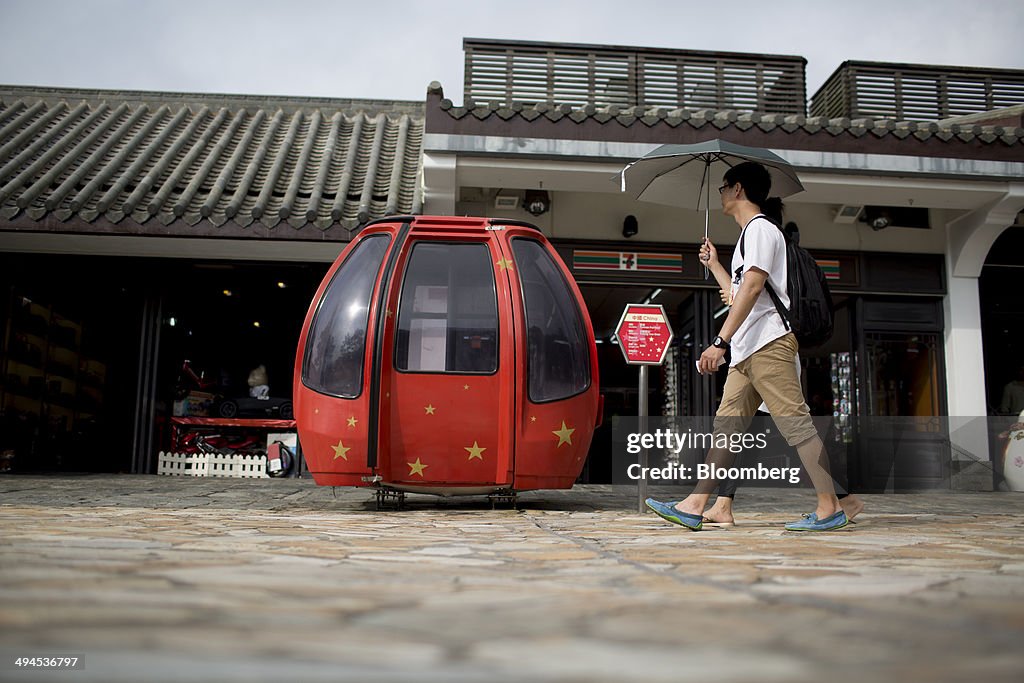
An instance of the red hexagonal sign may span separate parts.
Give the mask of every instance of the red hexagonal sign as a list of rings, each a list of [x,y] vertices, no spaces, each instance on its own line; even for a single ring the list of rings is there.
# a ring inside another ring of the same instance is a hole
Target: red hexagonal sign
[[[615,332],[619,345],[628,364],[649,365],[662,365],[673,337],[673,333],[662,305],[642,304],[627,304]]]

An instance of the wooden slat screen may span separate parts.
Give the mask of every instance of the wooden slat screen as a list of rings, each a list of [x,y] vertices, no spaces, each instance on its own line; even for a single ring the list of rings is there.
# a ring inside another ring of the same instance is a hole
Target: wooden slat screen
[[[1000,69],[975,69],[951,67],[930,67],[910,65],[846,62],[838,69],[812,98],[810,108],[811,116],[884,118],[931,121],[983,112],[1024,103],[1024,71]]]
[[[465,98],[478,104],[495,103],[506,106],[516,102],[529,105],[538,103],[605,106],[609,105],[750,111],[773,113],[804,114],[806,91],[803,59],[798,57],[722,54],[671,50],[602,48],[598,46],[566,46],[532,43],[503,43],[466,39],[464,43],[465,57]]]

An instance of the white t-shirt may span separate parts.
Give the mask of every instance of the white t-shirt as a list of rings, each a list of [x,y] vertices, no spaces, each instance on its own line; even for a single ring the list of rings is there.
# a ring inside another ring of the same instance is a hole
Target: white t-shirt
[[[768,274],[768,282],[780,298],[783,305],[788,309],[786,247],[783,235],[779,228],[760,213],[749,221],[741,233],[744,256],[740,255],[739,239],[732,258],[731,269],[732,279],[731,300],[735,298],[749,269],[754,266]],[[730,340],[731,348],[731,366],[736,365],[769,343],[785,335],[788,331],[766,288],[759,295],[750,313]]]

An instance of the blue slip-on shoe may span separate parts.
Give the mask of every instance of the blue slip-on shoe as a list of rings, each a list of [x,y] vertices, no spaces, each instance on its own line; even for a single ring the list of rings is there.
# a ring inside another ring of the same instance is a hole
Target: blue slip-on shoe
[[[645,504],[659,516],[668,521],[679,525],[694,531],[700,530],[702,527],[703,516],[699,514],[692,514],[681,512],[675,509],[673,504],[668,504],[660,502],[652,498],[647,498]]]
[[[849,521],[844,511],[841,510],[823,519],[818,519],[815,513],[803,516],[801,520],[791,523],[785,525],[785,529],[791,531],[830,531],[839,529],[847,525]]]

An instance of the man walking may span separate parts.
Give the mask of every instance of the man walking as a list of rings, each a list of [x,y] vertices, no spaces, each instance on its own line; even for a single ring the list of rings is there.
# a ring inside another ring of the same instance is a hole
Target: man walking
[[[799,345],[764,288],[769,285],[788,309],[786,246],[781,230],[765,216],[781,217],[782,203],[778,198],[768,198],[771,182],[767,168],[754,162],[746,162],[729,169],[719,190],[724,214],[734,217],[740,228],[744,250],[735,249],[730,272],[719,263],[716,249],[707,239],[701,249],[701,260],[715,275],[717,280],[729,282],[733,303],[719,335],[701,356],[697,367],[702,374],[715,372],[730,347],[733,355],[721,402],[714,421],[715,443],[721,442],[718,436],[745,432],[762,399],[788,443],[795,447],[817,495],[817,509],[785,527],[791,531],[829,531],[845,527],[849,522],[836,496],[824,445],[813,426],[794,364]],[[647,505],[664,519],[696,531],[701,528],[704,508],[717,483],[714,479],[702,479],[689,496],[675,504],[646,499]],[[710,448],[706,460],[715,470],[730,466],[734,455],[727,449]]]

